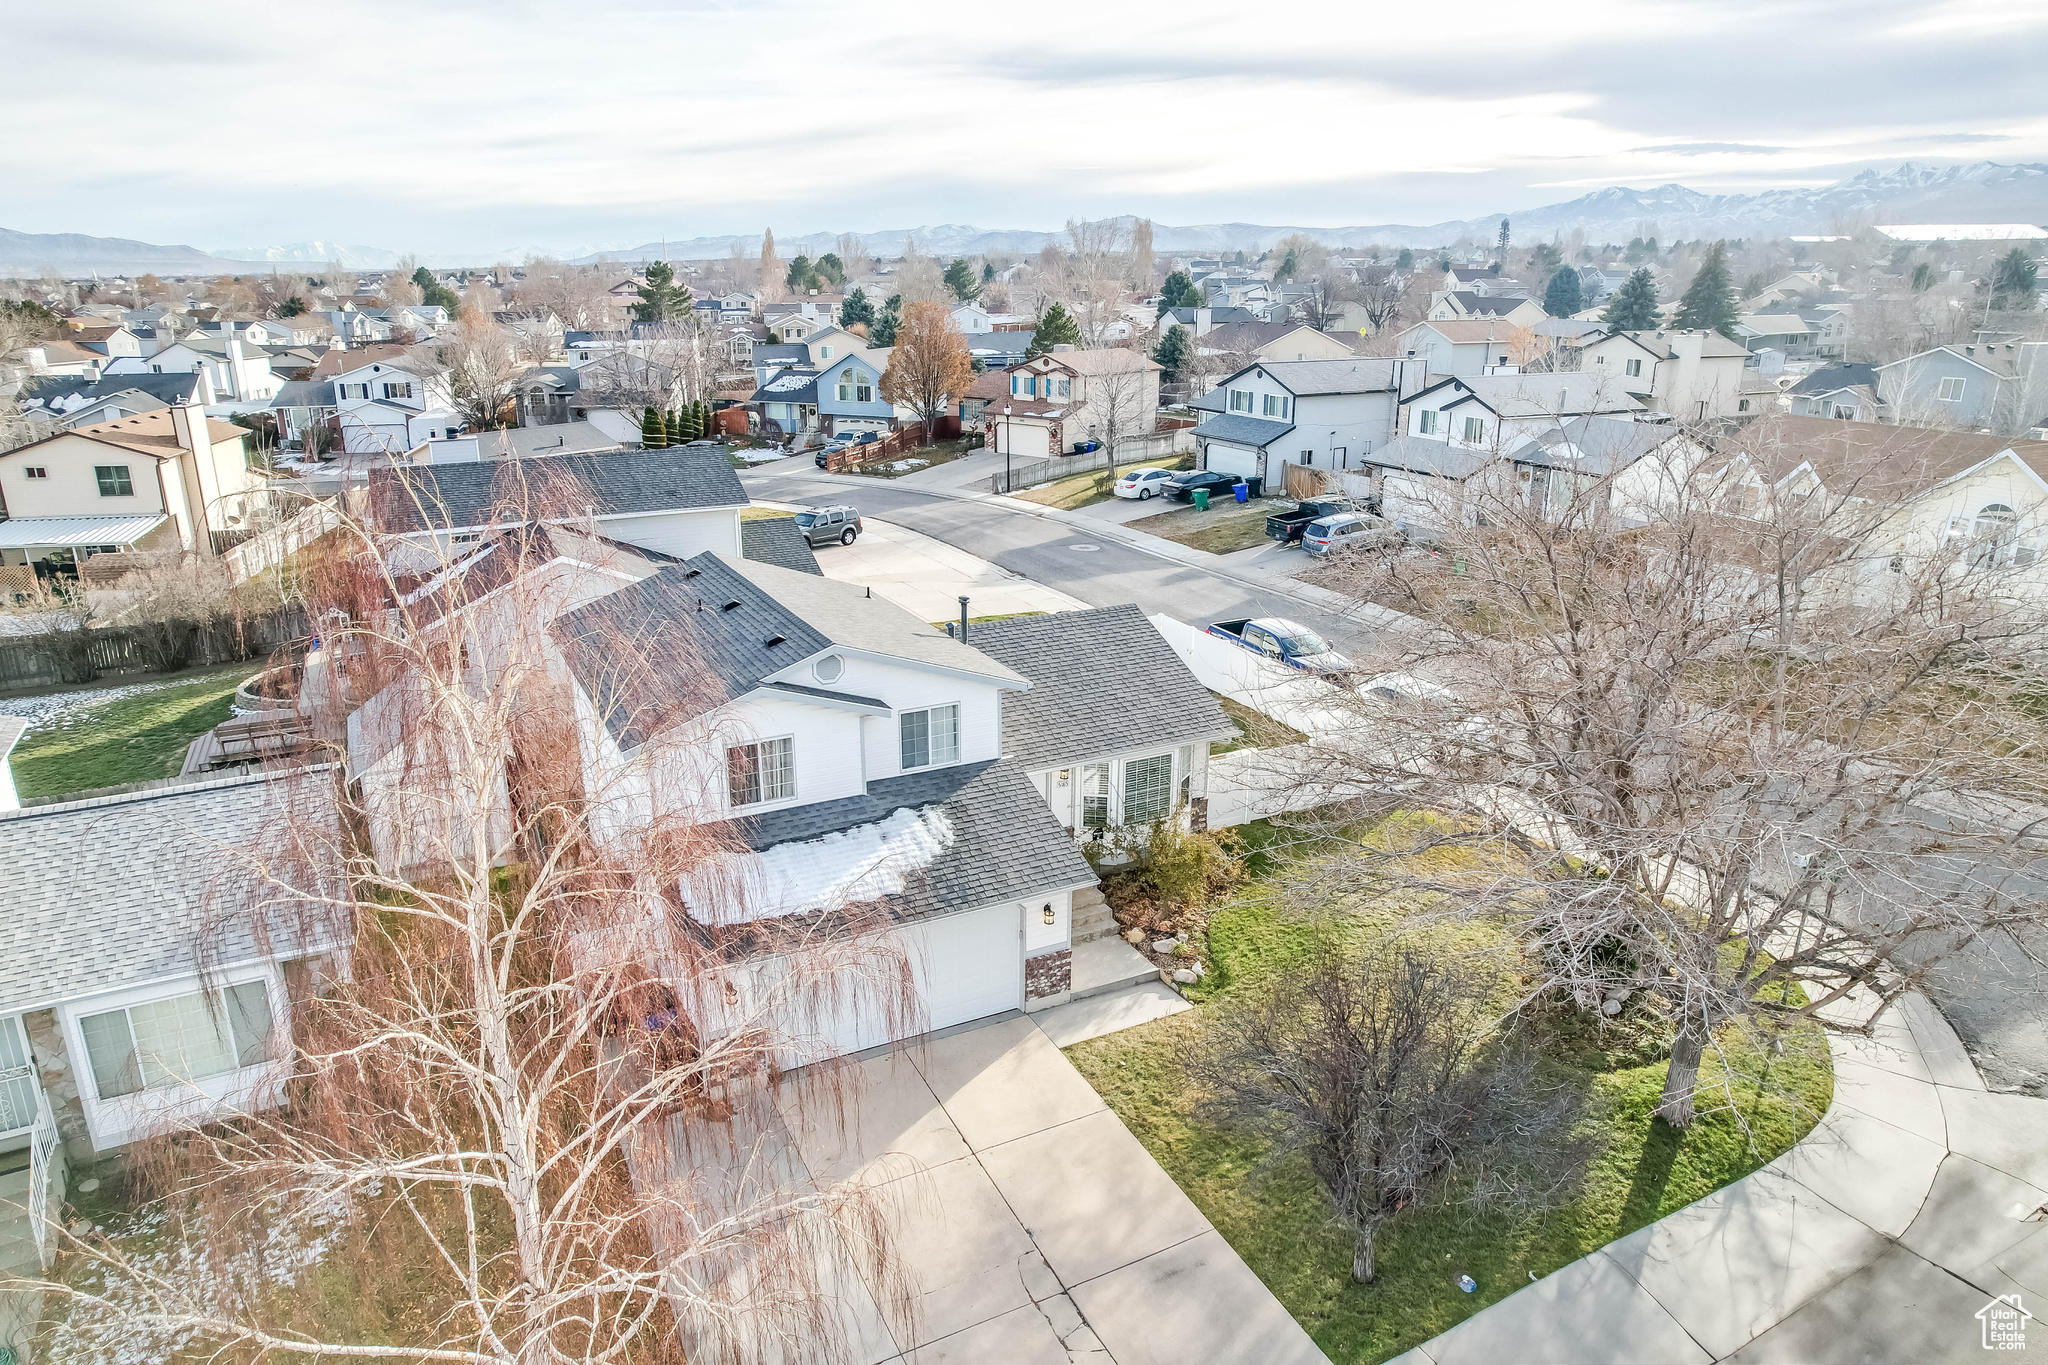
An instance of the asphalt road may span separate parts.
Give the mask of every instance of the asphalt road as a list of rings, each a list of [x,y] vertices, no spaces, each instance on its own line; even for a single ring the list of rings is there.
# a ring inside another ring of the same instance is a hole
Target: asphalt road
[[[821,478],[807,465],[792,461],[741,476],[751,496],[772,501],[816,505],[846,503],[871,516],[916,530],[1095,606],[1134,602],[1148,613],[1164,612],[1191,623],[1258,615],[1284,616],[1309,625],[1355,659],[1369,656],[1380,633],[1372,625],[1110,540],[1096,540],[1066,523],[987,503],[957,500],[884,480],[859,484]],[[2048,967],[2048,935],[2029,935],[2025,946],[2008,941],[1945,944],[1946,960],[1932,970],[1927,989],[1962,1037],[1991,1088],[2048,1097]],[[2048,894],[2048,866],[2020,857],[1996,868],[1976,868],[1972,875],[1997,881],[2020,893]]]

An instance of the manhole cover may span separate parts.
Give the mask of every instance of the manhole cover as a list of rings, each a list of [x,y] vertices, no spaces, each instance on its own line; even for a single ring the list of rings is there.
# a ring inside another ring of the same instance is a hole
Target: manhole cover
[[[1078,543],[1068,547],[1075,552],[1096,552],[1100,550],[1100,545],[1089,543]]]

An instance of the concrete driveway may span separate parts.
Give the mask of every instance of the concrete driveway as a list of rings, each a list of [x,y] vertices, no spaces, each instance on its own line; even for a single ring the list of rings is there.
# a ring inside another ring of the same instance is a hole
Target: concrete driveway
[[[855,1179],[879,1184],[920,1292],[918,1322],[902,1340],[867,1300],[862,1338],[871,1365],[1001,1361],[1024,1365],[1088,1361],[1128,1364],[1326,1365],[1322,1353],[1030,1018],[1011,1016],[838,1065],[862,1070],[863,1092],[857,1111],[841,1113],[816,1077],[794,1076],[781,1101],[782,1118],[811,1174],[820,1181]]]

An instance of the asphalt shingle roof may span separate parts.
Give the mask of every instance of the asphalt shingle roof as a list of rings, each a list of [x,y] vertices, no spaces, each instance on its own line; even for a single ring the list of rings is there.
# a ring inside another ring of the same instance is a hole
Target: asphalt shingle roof
[[[740,525],[742,554],[744,558],[800,572],[823,576],[811,545],[790,516],[755,520],[743,520]]]
[[[1866,363],[1849,363],[1826,366],[1809,373],[1790,389],[1791,394],[1821,394],[1858,386],[1866,386],[1875,389],[1877,381],[1874,365]]]
[[[555,497],[592,507],[598,515],[747,505],[749,498],[722,452],[663,449],[563,455],[373,470],[368,479],[373,517],[380,528],[396,533],[467,527],[527,519],[523,514],[500,516],[502,508],[523,505],[529,495]],[[556,428],[523,429],[544,435]]]
[[[261,848],[274,854],[290,829],[330,807],[318,799],[330,770],[316,767],[283,777],[258,774],[0,813],[0,840],[10,852],[0,860],[0,1015],[272,956],[290,956],[341,941],[333,926],[301,920],[302,908],[281,906],[223,850]]]
[[[1305,396],[1389,391],[1395,389],[1395,360],[1380,358],[1360,358],[1347,360],[1265,361],[1260,367],[1296,396]]]
[[[1262,448],[1293,430],[1294,424],[1234,414],[1225,414],[1207,419],[1194,428],[1194,434],[1198,437],[1258,448]]]
[[[1065,766],[1137,748],[1173,746],[1231,734],[1233,727],[1216,702],[1135,604],[1114,606],[971,625],[969,642],[1030,680],[1031,690],[1004,699],[1002,721],[1004,753],[1026,770]]]

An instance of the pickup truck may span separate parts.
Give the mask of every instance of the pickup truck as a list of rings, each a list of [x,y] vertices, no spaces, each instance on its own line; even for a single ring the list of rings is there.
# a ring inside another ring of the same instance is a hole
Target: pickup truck
[[[1333,649],[1314,631],[1296,622],[1283,618],[1249,618],[1214,622],[1210,625],[1207,633],[1232,642],[1254,653],[1303,671],[1320,676],[1346,675],[1353,671],[1353,664],[1347,657]]]
[[[1371,510],[1348,498],[1328,497],[1300,502],[1291,512],[1278,513],[1268,517],[1265,530],[1266,538],[1285,544],[1298,543],[1309,524],[1324,517],[1346,512]]]

